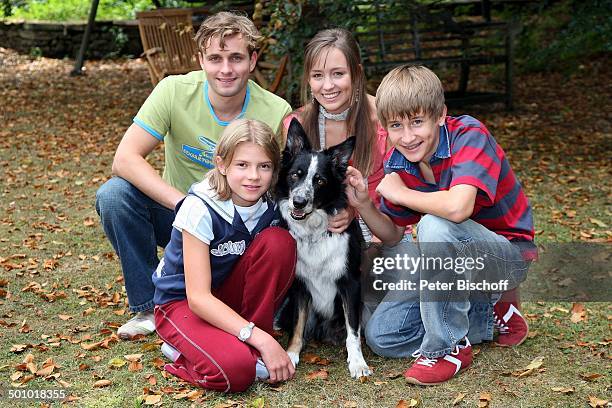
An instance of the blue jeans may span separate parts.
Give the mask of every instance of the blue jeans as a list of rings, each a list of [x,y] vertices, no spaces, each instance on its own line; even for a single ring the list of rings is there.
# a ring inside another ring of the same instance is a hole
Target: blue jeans
[[[153,310],[154,306],[153,300],[154,288],[152,281],[152,275],[159,262],[157,254],[157,248],[166,246],[169,241],[173,222],[175,216],[174,211],[165,207],[148,197],[126,180],[119,177],[113,177],[98,189],[96,196],[96,210],[100,217],[105,233],[120,259],[130,311],[137,312]]]
[[[450,353],[466,335],[472,344],[492,340],[494,323],[492,309],[500,294],[493,292],[468,291],[454,292],[418,290],[405,290],[400,293],[389,291],[375,309],[365,327],[365,341],[376,354],[389,357],[409,357],[418,349],[426,358],[437,358]],[[528,265],[523,259],[519,248],[500,235],[469,219],[458,224],[433,215],[425,215],[418,225],[418,243],[400,242],[397,246],[384,249],[383,257],[409,256],[415,258],[474,258],[483,257],[487,259],[486,268],[495,268],[497,276],[504,276],[510,281],[506,291],[514,288],[524,278]],[[437,281],[451,281],[459,278],[457,270],[446,271],[441,269],[419,267],[412,274],[398,268],[384,271],[387,281],[407,280],[415,283],[418,289],[420,280]],[[462,279],[471,279],[471,271],[461,271]],[[367,309],[363,315],[369,315]]]

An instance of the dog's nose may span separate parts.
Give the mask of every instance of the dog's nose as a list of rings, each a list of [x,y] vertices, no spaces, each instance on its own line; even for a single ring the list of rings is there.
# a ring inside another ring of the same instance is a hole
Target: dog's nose
[[[307,202],[307,199],[303,197],[293,197],[293,204],[294,208],[298,209],[302,209],[306,206]]]

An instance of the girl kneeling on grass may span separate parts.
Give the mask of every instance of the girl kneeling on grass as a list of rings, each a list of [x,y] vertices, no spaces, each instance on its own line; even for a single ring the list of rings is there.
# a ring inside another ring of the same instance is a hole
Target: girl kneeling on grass
[[[294,277],[296,254],[296,243],[286,230],[270,226],[275,212],[274,204],[266,194],[278,177],[280,150],[272,130],[262,122],[242,119],[228,125],[218,143],[215,153],[215,166],[202,181],[193,185],[185,199],[178,204],[170,242],[158,267],[153,276],[156,330],[163,341],[162,352],[174,362],[164,367],[168,372],[190,383],[204,388],[228,392],[243,392],[257,379],[267,379],[271,382],[284,381],[293,377],[295,369],[286,352],[272,336],[273,317]]]

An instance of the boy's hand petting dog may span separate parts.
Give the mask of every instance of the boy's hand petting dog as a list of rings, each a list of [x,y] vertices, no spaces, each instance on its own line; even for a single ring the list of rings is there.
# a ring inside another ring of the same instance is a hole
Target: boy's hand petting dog
[[[404,183],[398,173],[393,172],[393,173],[386,174],[379,184],[376,189],[377,193],[387,200],[394,204],[398,205],[402,205],[401,200],[401,196],[406,193],[406,187]]]
[[[334,233],[341,233],[345,231],[355,217],[355,211],[351,208],[340,210],[337,214],[333,216],[328,219],[328,231]]]
[[[370,199],[369,197],[368,190],[361,172],[352,166],[349,166],[346,173],[346,180],[347,184],[346,193],[350,205],[358,210],[362,207],[367,204]]]

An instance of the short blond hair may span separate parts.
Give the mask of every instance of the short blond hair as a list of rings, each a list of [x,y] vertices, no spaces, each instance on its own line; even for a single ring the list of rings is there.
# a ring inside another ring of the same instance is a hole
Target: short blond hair
[[[200,51],[204,53],[210,41],[213,37],[218,37],[221,48],[225,47],[225,38],[230,37],[240,33],[247,44],[249,55],[257,50],[259,42],[261,41],[262,37],[253,22],[245,15],[240,14],[236,12],[231,12],[223,11],[215,14],[205,19],[198,30],[194,38]]]
[[[437,75],[429,69],[423,66],[415,66],[403,65],[393,69],[384,77],[376,93],[376,105],[378,118],[385,129],[390,120],[413,117],[417,115],[424,115],[431,118],[438,118],[443,114],[445,103],[443,86]]]
[[[245,142],[250,142],[263,148],[266,154],[272,163],[273,167],[273,176],[270,190],[275,186],[278,176],[281,152],[275,134],[271,128],[266,124],[257,120],[249,119],[239,119],[231,122],[224,130],[217,144],[214,155],[220,157],[223,163],[228,167],[231,162],[239,144]],[[216,166],[206,174],[205,178],[221,200],[228,200],[231,196],[232,192],[225,176]]]

